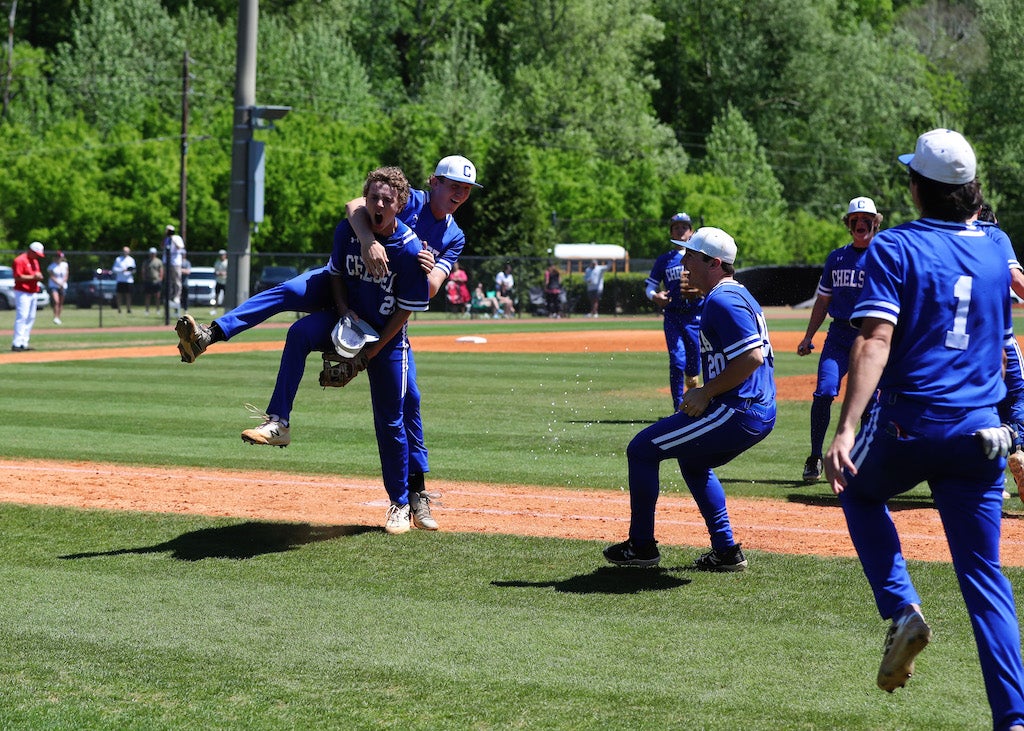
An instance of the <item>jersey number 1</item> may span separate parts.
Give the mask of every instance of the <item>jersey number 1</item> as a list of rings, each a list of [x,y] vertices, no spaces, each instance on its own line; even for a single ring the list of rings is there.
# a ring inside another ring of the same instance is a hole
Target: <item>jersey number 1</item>
[[[952,349],[967,350],[970,337],[967,332],[967,321],[972,291],[972,277],[964,275],[958,278],[954,286],[954,293],[957,303],[952,331],[947,331],[945,339],[945,346]]]

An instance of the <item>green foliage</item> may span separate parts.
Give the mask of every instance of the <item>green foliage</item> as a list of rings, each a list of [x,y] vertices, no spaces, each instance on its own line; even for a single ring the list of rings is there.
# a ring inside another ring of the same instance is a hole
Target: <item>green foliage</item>
[[[291,105],[293,113],[259,138],[267,142],[266,216],[255,241],[261,251],[316,251],[371,166],[396,163],[421,187],[441,155],[462,153],[476,162],[485,186],[457,216],[478,253],[545,253],[555,242],[582,241],[623,244],[635,258],[652,258],[664,245],[664,217],[682,208],[735,234],[750,264],[805,261],[831,240],[837,213],[855,195],[870,195],[892,224],[916,216],[896,154],[909,150],[920,132],[939,125],[962,129],[978,149],[984,189],[1012,238],[1024,234],[1024,136],[1016,114],[1024,70],[1020,60],[1022,0],[980,0],[970,3],[875,0],[640,0],[457,0],[441,4],[402,0],[376,2],[265,0],[260,5],[257,69],[257,103]],[[220,249],[226,236],[234,101],[237,3],[220,0],[21,0],[17,9],[10,103],[0,138],[0,160],[28,154],[37,166],[13,165],[16,181],[1,181],[0,247],[18,247],[30,230],[84,249],[149,239],[178,214],[183,58],[189,56],[187,221],[190,249]],[[62,178],[68,190],[50,190]]]
[[[850,236],[846,228],[839,220],[840,215],[835,222],[824,221],[812,217],[804,211],[798,210],[783,222],[782,236],[787,240],[791,248],[790,262],[817,265],[821,265],[832,250],[850,242]]]
[[[3,67],[10,63],[11,78],[9,87],[7,78],[0,78],[0,94],[6,93],[8,101],[2,121],[32,125],[37,121],[47,118],[49,110],[49,96],[47,92],[46,76],[51,72],[49,58],[43,50],[35,48],[24,42],[17,42],[13,48],[13,57],[8,60],[6,48],[2,51]]]
[[[972,84],[977,93],[970,117],[970,129],[976,134],[981,174],[986,183],[984,190],[986,197],[998,202],[997,211],[1001,225],[1017,240],[1024,235],[1024,123],[1019,112],[1024,104],[1024,59],[1020,52],[1024,38],[1024,25],[1020,22],[1024,14],[1024,3],[1019,0],[982,0],[979,4],[980,27],[987,41],[990,57],[987,67],[979,72]]]
[[[93,0],[82,3],[75,15],[71,42],[58,47],[54,64],[55,114],[68,116],[79,113],[102,134],[110,132],[115,126],[128,125],[154,135],[167,133],[178,120],[164,113],[168,105],[174,105],[180,83],[180,64],[184,48],[176,33],[175,24],[159,4],[149,0]]]
[[[513,122],[500,124],[496,130],[492,155],[486,168],[481,171],[483,190],[477,193],[479,203],[474,204],[474,209],[479,209],[476,231],[479,240],[467,240],[467,253],[489,254],[515,258],[519,256],[540,256],[555,244],[540,186],[545,168],[539,165],[531,150],[517,141],[523,138],[523,129]]]
[[[732,180],[744,205],[741,211],[745,220],[749,222],[750,236],[744,238],[744,260],[748,265],[789,260],[788,252],[777,250],[782,241],[772,241],[770,232],[778,228],[775,224],[781,220],[784,209],[780,186],[767,162],[765,151],[758,142],[756,134],[737,109],[729,103],[721,116],[717,118],[707,139],[707,155],[703,166],[712,174]],[[743,232],[734,226],[729,229],[738,237],[742,237]]]

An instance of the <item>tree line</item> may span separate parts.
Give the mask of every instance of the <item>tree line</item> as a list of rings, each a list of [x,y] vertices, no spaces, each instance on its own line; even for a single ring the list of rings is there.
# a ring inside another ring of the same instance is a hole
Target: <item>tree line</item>
[[[870,195],[891,225],[916,217],[896,155],[912,150],[917,134],[940,125],[960,130],[977,146],[984,191],[1012,239],[1024,234],[1024,123],[1019,96],[1024,93],[1024,0],[628,0],[327,0],[263,0],[259,16],[257,101],[293,107],[289,115],[256,136],[267,143],[265,218],[252,238],[255,251],[326,252],[345,202],[359,193],[366,172],[380,164],[399,164],[415,186],[423,186],[439,157],[457,152],[475,161],[483,186],[458,214],[471,254],[509,257],[542,256],[558,242],[591,242],[624,244],[632,257],[651,258],[666,248],[667,218],[678,210],[736,235],[741,264],[816,263],[848,238],[839,221],[851,197]],[[178,217],[183,91],[187,88],[188,248],[216,251],[227,238],[238,0],[0,0],[11,27],[0,68],[0,248],[21,248],[34,238],[65,250],[148,246]]]

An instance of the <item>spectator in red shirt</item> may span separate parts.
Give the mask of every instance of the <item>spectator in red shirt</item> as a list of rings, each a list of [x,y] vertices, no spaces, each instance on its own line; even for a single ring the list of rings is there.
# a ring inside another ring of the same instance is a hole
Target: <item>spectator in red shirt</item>
[[[45,257],[44,245],[37,241],[30,244],[28,250],[15,257],[13,264],[15,302],[16,310],[12,351],[17,352],[32,350],[29,344],[30,333],[35,321],[37,305],[36,295],[40,290],[44,276],[39,262]]]

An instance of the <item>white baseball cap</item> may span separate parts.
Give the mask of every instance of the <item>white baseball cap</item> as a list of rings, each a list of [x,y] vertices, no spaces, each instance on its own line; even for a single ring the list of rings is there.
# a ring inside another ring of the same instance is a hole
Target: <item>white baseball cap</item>
[[[476,182],[476,169],[472,162],[466,158],[458,155],[451,155],[440,160],[434,172],[435,177],[443,177],[454,181],[466,183],[476,187],[483,187]]]
[[[332,339],[337,353],[342,356],[350,358],[356,356],[366,344],[376,342],[380,339],[375,329],[363,320],[355,320],[349,315],[345,315],[336,325],[332,333]]]
[[[874,202],[871,198],[863,197],[857,197],[851,200],[848,207],[847,216],[857,213],[877,214],[877,210]]]
[[[148,250],[148,253],[153,254],[154,254],[158,253],[156,248],[152,247],[151,246]]]
[[[952,130],[939,128],[929,131],[919,136],[914,153],[899,156],[899,161],[926,178],[942,183],[962,185],[973,181],[976,177],[976,157],[973,148],[961,134]]]
[[[37,256],[42,257],[45,255],[44,246],[41,242],[35,241],[29,245],[29,250],[36,254]]]
[[[685,242],[673,240],[673,243],[693,251],[704,254],[730,264],[734,263],[737,253],[737,247],[733,237],[721,229],[713,227],[702,227],[696,231],[690,239]]]
[[[166,227],[166,231],[171,231],[172,233],[175,229],[176,228],[172,225],[167,225]]]

